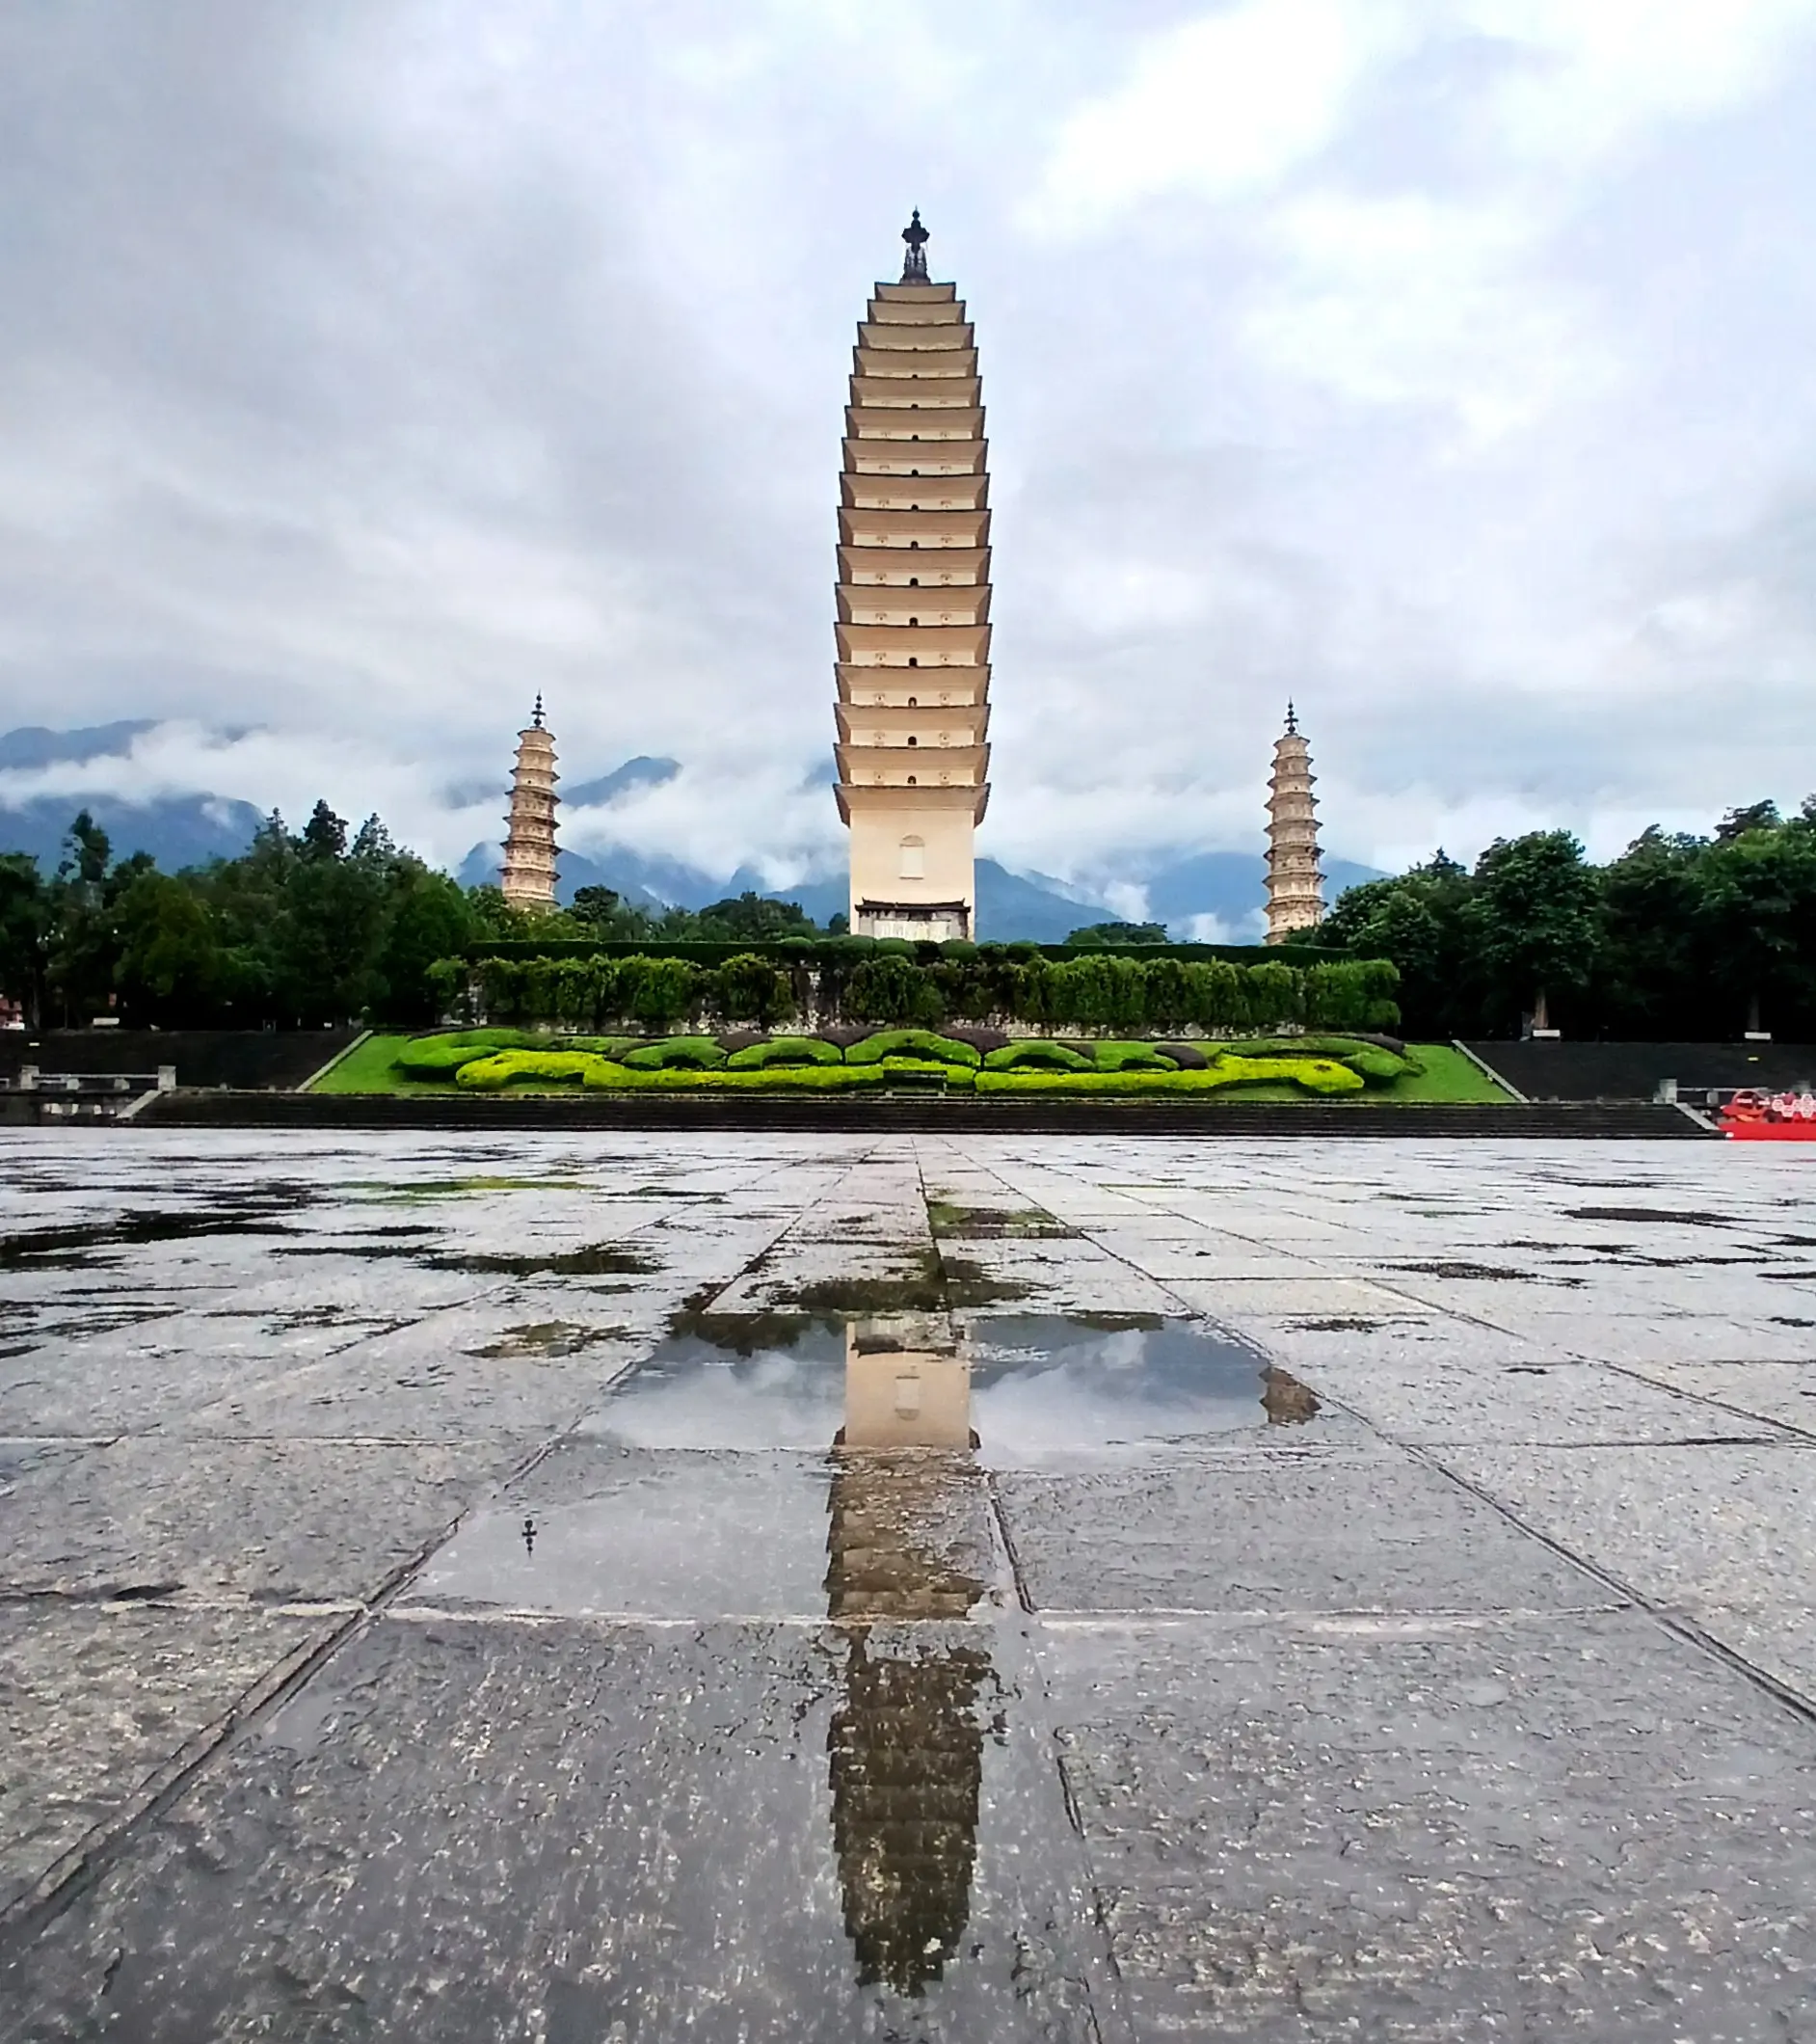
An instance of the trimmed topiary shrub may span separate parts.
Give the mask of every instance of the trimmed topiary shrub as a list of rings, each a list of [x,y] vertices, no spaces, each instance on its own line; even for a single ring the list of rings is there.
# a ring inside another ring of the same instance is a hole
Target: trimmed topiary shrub
[[[761,1069],[783,1066],[834,1065],[843,1062],[843,1054],[837,1045],[815,1038],[801,1036],[781,1036],[742,1048],[731,1054],[727,1062],[728,1068],[734,1070]]]
[[[676,1036],[657,1042],[645,1043],[624,1055],[622,1062],[630,1069],[667,1069],[681,1067],[702,1070],[713,1070],[728,1063],[727,1054],[713,1038],[703,1036]]]
[[[1110,1072],[1134,1069],[1165,1071],[1178,1068],[1182,1061],[1162,1054],[1150,1042],[1105,1040],[1093,1045],[1095,1067],[1101,1071]]]
[[[989,1070],[1011,1070],[1021,1068],[1074,1071],[1086,1071],[1093,1068],[1093,1059],[1064,1044],[1046,1039],[1020,1039],[988,1054],[982,1062]]]
[[[456,1043],[431,1038],[406,1044],[393,1060],[393,1068],[413,1078],[425,1079],[449,1079],[464,1065],[495,1054],[492,1047],[479,1044]]]
[[[456,1083],[465,1090],[496,1091],[516,1083],[557,1084],[596,1082],[601,1075],[618,1068],[591,1053],[540,1050],[504,1050],[464,1064],[455,1075]]]
[[[977,1091],[1057,1092],[1113,1095],[1162,1095],[1206,1093],[1237,1089],[1244,1086],[1291,1084],[1323,1097],[1363,1091],[1361,1076],[1329,1060],[1250,1060],[1223,1057],[1198,1070],[1129,1070],[1109,1072],[980,1071],[975,1079]]]
[[[874,1064],[886,1059],[917,1059],[929,1063],[976,1067],[980,1062],[979,1053],[971,1045],[925,1030],[902,1029],[878,1032],[846,1049],[845,1063],[855,1065]]]

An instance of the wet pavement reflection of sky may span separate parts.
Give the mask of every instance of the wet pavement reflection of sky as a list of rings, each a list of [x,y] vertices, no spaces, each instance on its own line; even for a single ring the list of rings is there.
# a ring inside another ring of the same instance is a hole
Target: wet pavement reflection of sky
[[[1012,1466],[1058,1454],[1177,1441],[1309,1419],[1317,1403],[1251,1343],[1197,1321],[1161,1319],[1135,1322],[1039,1314],[992,1314],[959,1318],[953,1335],[969,1360],[972,1423],[986,1466]],[[582,1422],[582,1433],[631,1447],[742,1450],[825,1448],[845,1421],[846,1323],[825,1319],[799,1322],[752,1343],[738,1335],[680,1334],[660,1344],[614,1385],[608,1399]]]

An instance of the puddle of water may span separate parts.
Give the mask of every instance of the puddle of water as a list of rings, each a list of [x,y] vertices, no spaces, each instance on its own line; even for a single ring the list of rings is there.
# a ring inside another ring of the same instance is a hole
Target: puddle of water
[[[1034,1208],[1012,1210],[962,1206],[934,1198],[927,1203],[930,1227],[935,1238],[982,1239],[1076,1239],[1079,1231],[1046,1211]]]
[[[427,1259],[435,1268],[470,1274],[526,1277],[548,1275],[580,1277],[602,1276],[648,1276],[660,1270],[660,1261],[646,1252],[606,1244],[577,1250],[531,1254],[479,1253],[435,1256]]]
[[[466,1353],[484,1359],[548,1358],[571,1357],[599,1342],[626,1338],[631,1331],[622,1327],[601,1327],[554,1321],[516,1326],[505,1331],[498,1340]]]
[[[1051,1454],[1182,1440],[1308,1420],[1319,1411],[1316,1397],[1242,1338],[1185,1319],[1128,1322],[1058,1315],[978,1315],[956,1325],[929,1314],[872,1318],[769,1316],[745,1324],[688,1323],[625,1374],[580,1432],[626,1447],[822,1451],[832,1446],[978,1448],[986,1466],[1011,1466]]]
[[[1587,1206],[1565,1210],[1568,1218],[1587,1221],[1640,1224],[1656,1224],[1699,1226],[1727,1226],[1733,1224],[1735,1218],[1732,1214],[1623,1206]]]
[[[254,1213],[215,1214],[146,1212],[126,1215],[111,1223],[39,1229],[0,1237],[0,1268],[28,1268],[40,1264],[61,1268],[91,1267],[106,1252],[159,1242],[210,1236],[288,1234],[294,1231],[286,1224]]]

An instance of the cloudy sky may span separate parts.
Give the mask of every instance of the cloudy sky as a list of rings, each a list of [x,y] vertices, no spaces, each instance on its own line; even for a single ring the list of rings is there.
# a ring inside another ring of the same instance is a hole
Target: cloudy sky
[[[719,871],[751,857],[780,881],[842,854],[828,791],[834,509],[852,328],[914,202],[977,323],[992,437],[996,558],[995,793],[980,850],[1081,878],[1157,851],[1253,846],[1270,742],[1290,692],[1315,743],[1332,849],[1380,866],[1556,821],[1612,852],[1647,820],[1700,828],[1728,805],[1816,789],[1816,0],[0,0],[0,726],[166,719],[133,759],[86,770],[121,791],[211,789],[299,813],[321,791],[449,861],[491,833],[514,731],[542,688],[573,780],[646,752],[681,759],[683,776],[593,827]]]

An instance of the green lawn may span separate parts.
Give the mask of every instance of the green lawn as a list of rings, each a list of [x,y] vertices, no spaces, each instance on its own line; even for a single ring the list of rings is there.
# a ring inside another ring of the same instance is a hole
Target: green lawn
[[[307,1089],[321,1093],[438,1093],[452,1089],[441,1084],[414,1082],[392,1068],[392,1062],[411,1037],[411,1033],[395,1034],[373,1034]]]
[[[1419,1075],[1402,1078],[1390,1087],[1371,1087],[1366,1092],[1337,1097],[1355,1105],[1413,1102],[1506,1103],[1509,1097],[1460,1053],[1447,1045],[1411,1045],[1425,1070]],[[448,1094],[457,1090],[449,1081],[410,1079],[394,1069],[392,1062],[410,1037],[403,1034],[373,1034],[311,1089],[324,1093],[374,1093]],[[1292,1086],[1252,1086],[1201,1096],[1210,1099],[1304,1101],[1312,1096]],[[544,1090],[574,1091],[572,1086],[551,1086]]]
[[[1425,1069],[1420,1075],[1402,1079],[1391,1088],[1366,1096],[1379,1100],[1501,1104],[1510,1103],[1511,1096],[1481,1071],[1467,1057],[1448,1044],[1417,1044],[1408,1046]]]

